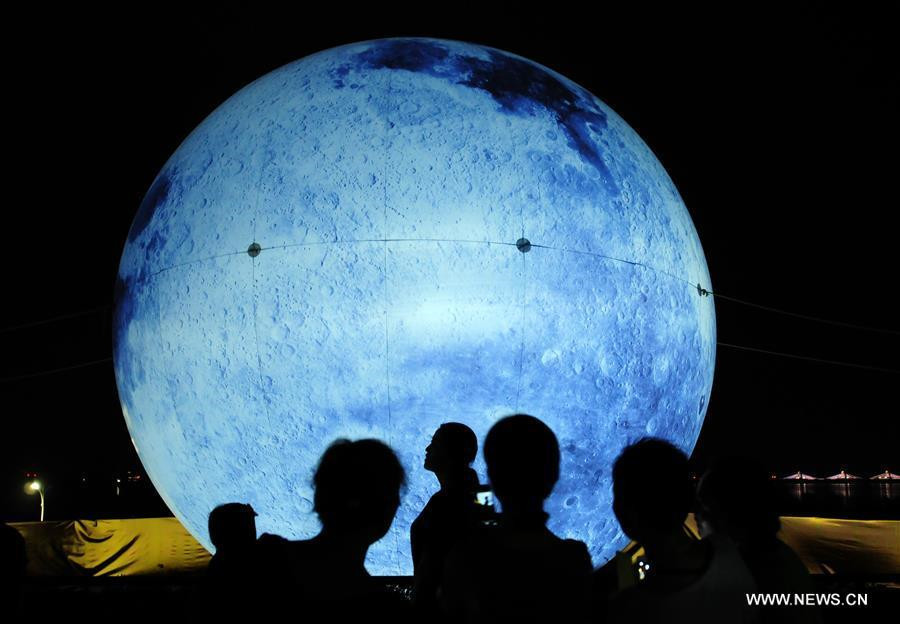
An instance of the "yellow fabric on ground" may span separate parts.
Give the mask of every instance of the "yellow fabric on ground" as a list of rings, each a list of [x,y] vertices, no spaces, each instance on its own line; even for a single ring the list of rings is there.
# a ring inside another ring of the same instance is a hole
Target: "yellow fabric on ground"
[[[843,574],[855,575],[900,574],[900,521],[868,520],[851,520],[799,517],[782,517],[781,539],[793,549],[813,574]]]
[[[780,518],[782,527],[778,537],[794,550],[812,574],[882,575],[900,573],[900,521],[880,520],[856,520],[785,516]],[[693,514],[689,514],[686,525],[693,534],[697,536],[697,529]]]
[[[11,523],[25,537],[28,560],[27,574],[38,576],[126,576],[202,572],[209,562],[210,555],[182,525],[175,517],[119,520],[86,520],[50,522]]]
[[[24,535],[27,547],[29,574],[39,576],[75,575],[86,576],[126,576],[202,572],[211,556],[183,527],[176,518],[150,518],[144,519],[16,523],[11,525]],[[811,573],[865,575],[900,574],[900,521],[878,521],[791,517],[782,517],[781,539],[794,549]],[[686,522],[687,527],[696,534],[694,519],[691,515]],[[637,557],[641,551],[631,551],[630,555]]]
[[[781,517],[781,530],[778,537],[794,550],[812,574],[834,574],[867,576],[900,574],[900,521],[880,520],[852,520],[806,517]],[[628,554],[633,565],[644,554],[643,548],[639,548],[635,542],[631,542],[622,552]],[[695,538],[699,536],[694,514],[689,514],[685,522],[685,527]]]

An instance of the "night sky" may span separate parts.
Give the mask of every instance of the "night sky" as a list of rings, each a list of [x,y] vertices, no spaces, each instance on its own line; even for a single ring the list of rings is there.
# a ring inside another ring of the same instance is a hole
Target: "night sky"
[[[52,476],[87,471],[102,474],[141,468],[121,416],[111,361],[111,304],[117,265],[130,224],[147,189],[166,159],[197,124],[232,93],[268,71],[318,50],[365,39],[412,35],[459,39],[500,48],[532,59],[580,83],[616,110],[652,148],[680,190],[700,235],[716,293],[801,314],[890,330],[876,333],[776,314],[719,298],[716,302],[719,342],[900,371],[900,312],[894,292],[898,284],[897,233],[898,110],[897,40],[886,15],[807,12],[769,15],[600,11],[555,16],[507,14],[398,15],[344,11],[330,19],[279,10],[233,8],[208,14],[161,11],[158,7],[143,14],[18,14],[8,18],[5,54],[7,197],[2,213],[6,250],[2,320],[2,483],[19,483],[25,470]],[[900,413],[896,395],[900,374],[778,357],[720,346],[709,409],[694,457],[698,470],[718,455],[736,453],[759,457],[772,471],[831,474],[843,468],[866,477],[887,467],[900,472]],[[101,360],[93,365],[47,375],[28,375]],[[51,324],[30,324],[72,314]]]

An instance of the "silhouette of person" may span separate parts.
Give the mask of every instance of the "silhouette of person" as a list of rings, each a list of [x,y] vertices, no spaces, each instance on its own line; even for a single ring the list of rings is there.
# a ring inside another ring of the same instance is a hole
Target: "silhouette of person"
[[[477,439],[473,431],[464,424],[451,422],[441,425],[434,434],[425,454],[424,468],[434,473],[440,485],[439,491],[433,495],[420,514],[412,524],[410,534],[412,555],[414,567],[414,600],[421,613],[434,615],[437,608],[436,596],[445,560],[452,546],[473,527],[477,519],[476,494],[479,485],[477,474],[470,466],[477,454]]]
[[[211,615],[214,619],[219,617],[242,618],[252,614],[254,609],[252,600],[258,589],[255,576],[258,565],[255,518],[257,514],[250,505],[241,503],[227,503],[216,507],[209,513],[208,528],[210,539],[216,550],[208,565],[206,582],[204,586],[206,615]]]
[[[22,592],[22,583],[25,576],[27,563],[26,544],[25,539],[19,531],[6,524],[0,524],[0,598],[0,612],[13,618],[13,620],[18,621],[18,616],[24,615],[24,608]]]
[[[780,527],[780,519],[775,509],[772,483],[763,467],[750,458],[734,458],[719,459],[703,476],[698,484],[696,518],[701,537],[714,535],[725,536],[735,544],[753,576],[760,593],[776,593],[805,594],[814,592],[814,587],[806,567],[792,549],[776,537]],[[813,606],[781,606],[759,610],[762,622],[785,623],[821,623],[821,613]]]
[[[484,455],[490,482],[501,507],[498,526],[479,527],[456,546],[448,556],[441,588],[441,609],[449,622],[541,622],[578,621],[584,618],[591,561],[585,544],[579,541],[559,538],[546,528],[548,516],[543,507],[559,476],[560,453],[556,436],[543,422],[529,415],[518,414],[501,419],[491,428],[484,443]]]
[[[207,573],[210,577],[223,578],[241,578],[252,572],[252,558],[257,537],[255,521],[256,513],[250,505],[239,503],[227,503],[217,507],[209,514],[208,527],[210,538],[216,550],[208,566]]]
[[[321,533],[310,539],[269,544],[269,550],[276,552],[277,561],[272,561],[267,554],[267,564],[287,581],[287,595],[299,621],[326,622],[404,621],[407,617],[403,601],[370,576],[364,565],[366,554],[370,546],[384,536],[390,527],[400,503],[400,491],[405,482],[405,473],[394,452],[382,442],[372,439],[354,441],[338,440],[327,449],[321,458],[314,477],[314,508],[322,525]]]
[[[696,539],[685,529],[684,522],[692,504],[693,496],[686,455],[667,441],[647,437],[625,448],[613,466],[614,512],[625,534],[642,545],[645,551],[646,579],[635,586],[623,590],[610,599],[609,622],[682,622],[694,624],[708,622],[758,622],[757,612],[748,605],[745,594],[757,591],[752,577],[735,548],[726,540]]]

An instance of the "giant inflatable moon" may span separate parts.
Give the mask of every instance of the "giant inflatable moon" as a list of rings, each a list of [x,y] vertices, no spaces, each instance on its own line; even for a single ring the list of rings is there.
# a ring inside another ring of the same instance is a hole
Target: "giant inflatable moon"
[[[493,422],[512,412],[528,412],[546,421],[559,437],[562,454],[561,478],[546,507],[553,532],[586,541],[598,566],[625,543],[611,510],[610,465],[623,446],[645,435],[664,437],[690,453],[697,439],[711,389],[716,341],[713,301],[697,287],[711,288],[704,254],[687,210],[662,166],[634,131],[604,103],[563,76],[526,59],[488,47],[431,39],[389,39],[348,45],[309,56],[263,76],[220,105],[175,151],[151,186],[134,220],[120,263],[114,320],[115,370],[124,417],[145,470],[174,514],[208,549],[207,514],[217,504],[236,500],[254,505],[259,529],[293,538],[312,537],[320,527],[312,508],[311,476],[322,451],[336,438],[378,437],[394,447],[408,471],[408,485],[390,533],[370,550],[367,565],[374,574],[411,574],[408,527],[438,484],[422,467],[425,446],[442,421],[466,422],[482,439]]]

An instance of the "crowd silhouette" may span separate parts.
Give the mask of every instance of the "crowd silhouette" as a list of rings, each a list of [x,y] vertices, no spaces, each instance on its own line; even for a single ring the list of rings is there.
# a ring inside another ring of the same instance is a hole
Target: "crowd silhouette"
[[[377,439],[337,440],[322,455],[314,477],[314,509],[323,528],[312,539],[293,541],[268,533],[256,538],[255,512],[248,504],[223,504],[209,514],[210,537],[217,550],[209,566],[210,605],[223,617],[283,617],[286,609],[302,622],[655,622],[820,622],[818,612],[810,608],[762,611],[748,605],[746,594],[761,592],[811,592],[810,577],[796,555],[775,536],[779,528],[764,472],[746,460],[718,462],[702,478],[696,493],[689,477],[687,456],[670,442],[648,437],[626,447],[613,465],[613,512],[634,546],[595,571],[585,542],[557,537],[547,527],[548,513],[544,506],[559,477],[560,451],[556,436],[546,424],[531,415],[517,414],[500,419],[489,431],[482,445],[489,486],[500,505],[499,513],[477,500],[482,487],[472,466],[479,446],[474,432],[463,423],[449,422],[438,427],[425,451],[423,468],[435,474],[439,487],[410,527],[410,543],[415,576],[410,601],[369,575],[363,563],[370,546],[387,534],[400,503],[405,472],[393,450]],[[694,509],[700,538],[688,530],[685,520]]]

